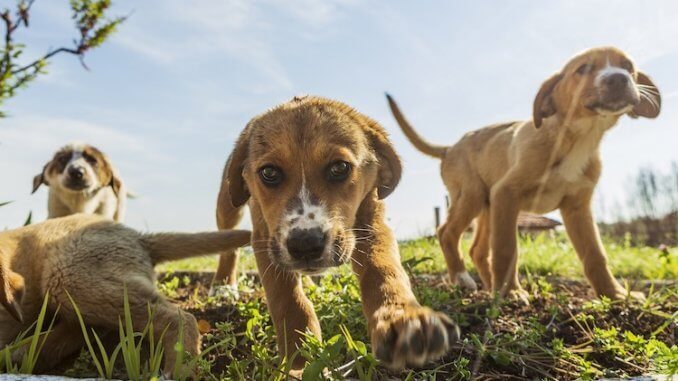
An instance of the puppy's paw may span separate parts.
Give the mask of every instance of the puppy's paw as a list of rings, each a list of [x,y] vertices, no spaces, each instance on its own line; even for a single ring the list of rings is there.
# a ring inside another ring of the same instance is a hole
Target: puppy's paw
[[[377,357],[388,367],[392,369],[401,369],[406,366],[418,367],[443,356],[454,342],[458,341],[460,336],[459,328],[445,314],[437,312],[425,307],[416,306],[380,312],[371,335],[373,349]]]
[[[12,352],[11,359],[12,363],[17,364],[21,364],[22,361],[24,357],[28,351],[28,345],[24,345]]]
[[[509,291],[508,296],[513,300],[523,304],[527,306],[530,305],[529,297],[530,295],[527,291],[521,288],[517,288]]]
[[[646,296],[643,292],[635,291],[628,291],[623,288],[619,288],[609,295],[601,294],[609,297],[609,298],[613,300],[630,300],[641,301],[641,302],[646,300]]]
[[[477,284],[467,271],[464,271],[450,276],[451,282],[464,290],[471,291],[477,291],[478,289]]]
[[[643,292],[637,291],[630,291],[629,295],[628,293],[628,298],[634,300],[642,301],[646,301],[646,296]]]
[[[208,296],[229,301],[236,301],[240,299],[240,294],[237,285],[212,285],[209,291]]]

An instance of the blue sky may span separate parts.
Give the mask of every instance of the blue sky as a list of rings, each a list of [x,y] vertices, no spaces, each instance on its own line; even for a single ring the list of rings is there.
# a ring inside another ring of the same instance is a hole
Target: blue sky
[[[16,200],[0,212],[0,228],[20,225],[30,209],[36,221],[46,218],[46,188],[30,196],[31,180],[58,147],[71,140],[86,140],[108,153],[139,198],[129,202],[127,223],[143,230],[197,230],[214,228],[214,209],[221,171],[238,133],[251,117],[302,92],[340,99],[383,123],[404,161],[405,171],[398,190],[387,199],[389,219],[399,238],[432,232],[434,205],[444,205],[445,190],[439,176],[439,162],[419,154],[399,131],[388,110],[383,94],[385,90],[394,95],[415,127],[431,141],[453,144],[464,132],[498,121],[530,118],[532,100],[542,81],[562,66],[570,56],[591,46],[614,45],[626,50],[660,87],[664,102],[661,116],[655,120],[624,118],[602,143],[604,167],[596,209],[603,217],[622,211],[631,177],[641,165],[664,169],[678,159],[678,76],[674,75],[678,64],[678,1],[643,1],[533,1],[435,2],[336,0],[124,1],[115,1],[114,14],[133,14],[109,42],[86,58],[91,71],[84,71],[74,57],[56,57],[47,74],[4,106],[10,117],[0,120],[0,200]],[[29,28],[18,37],[30,46],[29,56],[70,41],[74,34],[67,2],[37,0]]]

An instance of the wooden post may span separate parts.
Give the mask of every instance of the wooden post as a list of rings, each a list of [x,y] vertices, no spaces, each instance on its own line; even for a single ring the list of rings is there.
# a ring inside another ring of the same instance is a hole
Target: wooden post
[[[440,207],[434,207],[435,221],[435,228],[437,229],[440,225]]]

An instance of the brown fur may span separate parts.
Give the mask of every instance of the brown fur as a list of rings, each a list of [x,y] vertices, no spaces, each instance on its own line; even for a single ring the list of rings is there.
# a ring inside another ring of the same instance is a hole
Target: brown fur
[[[419,365],[441,356],[458,336],[456,328],[446,316],[421,306],[413,295],[408,277],[402,267],[394,236],[384,221],[384,205],[382,199],[393,191],[400,178],[401,164],[383,129],[374,121],[342,103],[317,97],[305,97],[294,99],[252,119],[240,136],[226,166],[217,207],[219,228],[234,226],[240,220],[242,205],[248,201],[253,221],[253,247],[278,339],[279,349],[289,357],[300,344],[303,332],[309,331],[320,338],[320,327],[312,305],[302,290],[301,273],[312,273],[350,261],[360,282],[364,312],[368,322],[373,349],[387,365],[397,368],[407,365]],[[325,252],[318,262],[307,264],[296,262],[285,249],[284,240],[287,225],[303,217],[311,221],[325,221],[333,250]],[[284,181],[276,187],[266,186],[260,176],[260,168],[276,164],[284,173]],[[328,168],[338,160],[350,163],[352,169],[347,179],[336,183],[328,180]],[[228,259],[222,262],[232,266],[227,269],[220,269],[221,273],[234,274],[235,261]],[[296,357],[293,365],[296,370],[304,364],[303,359]]]
[[[88,326],[114,330],[118,330],[118,319],[123,315],[123,295],[126,286],[132,312],[134,330],[142,331],[148,322],[148,304],[155,310],[153,318],[156,339],[164,333],[165,374],[170,374],[174,366],[178,324],[184,324],[184,349],[194,355],[199,353],[200,337],[195,318],[172,304],[159,294],[154,285],[155,274],[153,266],[160,262],[208,254],[245,245],[251,239],[248,231],[228,231],[188,234],[175,233],[143,234],[99,216],[79,214],[72,216],[54,219],[38,224],[0,233],[0,300],[10,313],[0,310],[0,348],[12,342],[19,332],[26,330],[37,318],[45,295],[49,293],[48,310],[51,315],[58,309],[58,319],[51,333],[47,337],[37,364],[40,370],[48,370],[79,350],[83,343],[80,327],[69,295],[73,298]],[[26,347],[12,354],[16,362],[24,355]]]
[[[623,113],[651,118],[658,116],[661,103],[659,92],[648,76],[637,70],[631,60],[620,50],[613,48],[595,48],[582,53],[571,59],[562,70],[545,81],[535,98],[532,120],[499,124],[468,133],[457,143],[450,147],[431,145],[421,138],[407,122],[393,99],[388,97],[392,111],[401,128],[416,147],[425,153],[442,159],[441,172],[452,201],[447,220],[438,230],[438,237],[445,255],[452,281],[473,289],[476,285],[465,270],[459,246],[460,236],[475,217],[477,225],[471,255],[485,288],[527,300],[517,278],[516,222],[519,211],[544,213],[557,209],[561,211],[567,231],[584,266],[585,273],[597,294],[617,299],[625,297],[626,291],[611,275],[591,210],[593,192],[601,171],[601,163],[598,147],[604,133],[614,126]],[[623,87],[616,89],[610,85],[611,71],[629,78]]]

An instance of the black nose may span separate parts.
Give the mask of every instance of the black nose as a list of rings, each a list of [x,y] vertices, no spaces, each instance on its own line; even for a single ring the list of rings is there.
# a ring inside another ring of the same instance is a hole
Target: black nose
[[[291,230],[286,241],[288,252],[294,259],[301,260],[312,260],[320,258],[325,249],[326,241],[326,235],[320,228],[304,229],[298,229],[296,228]]]
[[[606,77],[604,81],[606,85],[610,90],[615,91],[625,90],[628,84],[629,80],[628,75],[621,73],[614,73],[616,74],[611,74]]]
[[[69,167],[68,172],[69,176],[73,179],[80,180],[84,177],[84,169],[80,167]]]

